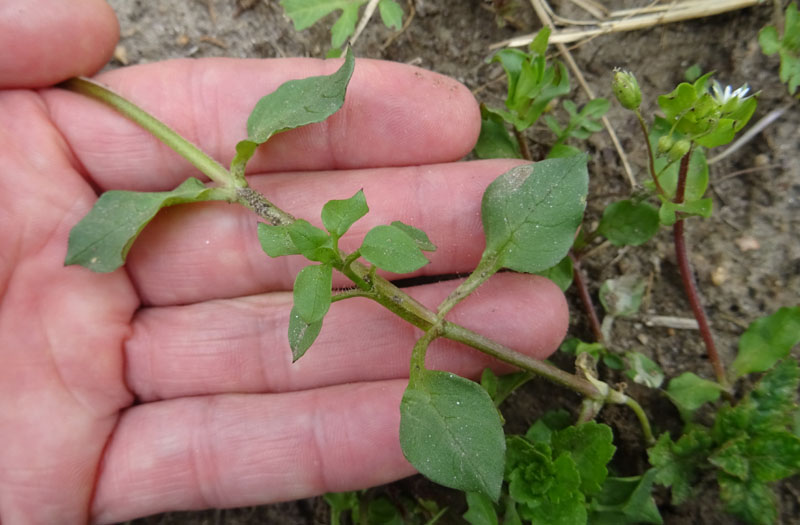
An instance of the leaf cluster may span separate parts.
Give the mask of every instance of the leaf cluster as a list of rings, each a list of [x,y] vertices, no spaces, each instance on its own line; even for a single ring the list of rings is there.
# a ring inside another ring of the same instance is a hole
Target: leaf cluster
[[[588,523],[662,523],[660,516],[650,493],[653,474],[632,478],[610,478],[607,466],[615,451],[612,432],[609,426],[592,422],[571,426],[570,416],[565,411],[553,411],[545,414],[533,424],[524,436],[514,435],[506,437],[508,453],[504,474],[503,496],[497,505],[481,494],[472,493],[467,496],[468,510],[464,517],[472,525],[507,523],[511,524],[538,523],[577,525]]]
[[[778,53],[780,57],[780,66],[779,75],[781,82],[785,83],[790,94],[794,95],[800,85],[800,17],[796,3],[792,2],[786,8],[784,20],[785,25],[783,35],[779,36],[778,29],[774,26],[768,26],[759,31],[758,40],[764,54],[769,55]]]
[[[440,508],[435,501],[412,497],[404,492],[393,494],[391,498],[379,490],[370,489],[366,490],[324,494],[323,498],[330,508],[330,525],[350,524],[355,525],[435,525],[447,512],[447,507]]]
[[[727,511],[750,523],[769,525],[777,520],[777,501],[770,484],[800,472],[800,436],[796,423],[800,413],[798,405],[798,388],[800,384],[800,369],[796,361],[786,358],[793,346],[800,342],[800,307],[779,309],[774,315],[753,322],[740,339],[739,352],[733,368],[737,377],[756,372],[767,371],[739,403],[725,402],[716,412],[710,427],[695,421],[696,412],[708,403],[719,399],[722,389],[719,385],[688,372],[670,381],[667,394],[679,410],[687,425],[683,435],[673,441],[667,432],[661,436],[655,446],[648,451],[650,462],[657,471],[655,482],[672,488],[672,502],[679,505],[690,497],[693,485],[703,472],[714,471],[720,490],[720,495]]]
[[[328,201],[322,208],[321,218],[325,231],[302,219],[283,225],[271,225],[264,223],[258,224],[258,235],[263,251],[272,257],[299,255],[320,264],[307,266],[301,270],[296,277],[293,289],[293,307],[290,314],[289,339],[294,361],[298,360],[313,343],[321,329],[323,320],[332,302],[332,270],[346,271],[351,263],[360,256],[378,268],[397,273],[413,272],[429,262],[422,252],[436,249],[423,231],[398,221],[374,227],[366,235],[360,248],[350,255],[342,254],[338,246],[339,240],[355,222],[367,214],[369,209],[362,189],[348,199]],[[369,289],[368,282],[361,284]]]
[[[755,110],[757,103],[755,97],[725,96],[717,83],[711,93],[708,84],[713,71],[702,76],[692,83],[684,82],[680,84],[670,93],[658,97],[658,104],[664,113],[671,129],[684,134],[693,142],[701,146],[709,148],[726,144],[733,140],[735,134],[745,126]]]

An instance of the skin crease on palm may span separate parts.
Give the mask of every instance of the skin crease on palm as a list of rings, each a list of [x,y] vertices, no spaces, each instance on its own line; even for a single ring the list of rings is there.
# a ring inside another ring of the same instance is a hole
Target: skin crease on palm
[[[294,258],[271,260],[261,252],[255,235],[256,217],[239,207],[220,203],[172,208],[158,217],[140,237],[125,268],[106,275],[63,265],[69,231],[105,189],[165,190],[198,173],[186,162],[114,112],[82,96],[47,87],[76,74],[92,75],[108,60],[119,34],[114,14],[104,1],[6,0],[0,3],[0,254],[0,516],[1,524],[114,522],[168,510],[253,505],[372,486],[413,474],[398,445],[399,405],[413,342],[421,333],[365,299],[334,303],[318,341],[303,359],[291,366],[286,333],[292,280],[303,262]],[[419,274],[459,273],[473,268],[481,253],[480,196],[490,181],[513,165],[512,161],[456,163],[475,143],[480,122],[477,106],[468,90],[451,79],[405,65],[359,60],[344,108],[327,122],[280,135],[261,149],[249,166],[251,184],[293,214],[314,220],[326,199],[348,197],[363,187],[372,210],[342,242],[347,250],[373,225],[400,219],[426,230],[439,249]],[[100,75],[99,80],[152,112],[225,164],[245,132],[244,123],[254,101],[288,79],[333,72],[336,60],[213,60],[161,62]],[[544,357],[556,348],[567,328],[565,298],[549,280],[530,276],[498,274],[449,317],[532,356]],[[439,341],[431,349],[427,365],[474,377],[490,362],[474,351]],[[408,290],[432,308],[456,285],[449,281]]]

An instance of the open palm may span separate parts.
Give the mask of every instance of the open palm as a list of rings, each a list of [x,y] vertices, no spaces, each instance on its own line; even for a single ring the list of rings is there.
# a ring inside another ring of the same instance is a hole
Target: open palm
[[[63,265],[69,230],[107,189],[168,190],[197,173],[189,164],[111,110],[72,93],[51,89],[5,89],[0,95],[0,523],[113,522],[166,510],[258,504],[377,485],[414,473],[398,445],[399,406],[416,331],[363,298],[334,303],[317,342],[305,358],[292,366],[286,337],[291,285],[302,261],[291,258],[271,260],[261,252],[255,235],[256,218],[246,210],[220,203],[175,207],[160,215],[140,237],[124,269],[105,275]],[[327,199],[348,197],[363,187],[372,210],[342,242],[355,242],[373,225],[398,219],[425,229],[439,248],[422,272],[432,275],[469,271],[482,251],[479,210],[481,192],[511,161],[450,164],[468,152],[477,136],[479,121],[474,101],[466,88],[443,76],[396,64],[359,60],[344,108],[327,122],[277,136],[251,160],[251,184],[296,216],[314,219]],[[222,162],[228,163],[254,101],[288,79],[331,73],[337,64],[311,60],[202,60],[147,65],[109,73],[98,79],[147,109]],[[71,75],[92,73],[106,60],[118,32],[105,2],[81,2],[41,16],[39,2],[21,0],[0,6],[0,43],[21,52],[0,55],[0,88],[43,88]],[[539,358],[554,350],[566,328],[564,297],[548,280],[503,273],[481,289],[481,304],[465,303],[453,311],[451,318]],[[477,354],[442,341],[433,346],[428,364],[474,377],[489,362]],[[452,289],[452,283],[436,283],[409,290],[425,304],[434,305]]]

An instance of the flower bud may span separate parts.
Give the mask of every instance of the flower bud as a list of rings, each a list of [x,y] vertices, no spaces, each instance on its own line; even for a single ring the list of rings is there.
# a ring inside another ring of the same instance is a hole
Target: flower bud
[[[674,144],[674,141],[670,135],[664,135],[658,140],[657,149],[658,154],[666,154],[670,151]]]
[[[674,144],[668,153],[668,157],[670,161],[676,161],[682,158],[690,150],[691,144],[690,140],[686,139],[681,139]]]
[[[621,70],[615,71],[612,86],[613,91],[617,99],[624,108],[631,110],[636,110],[639,106],[641,102],[641,91],[634,75],[629,72]]]

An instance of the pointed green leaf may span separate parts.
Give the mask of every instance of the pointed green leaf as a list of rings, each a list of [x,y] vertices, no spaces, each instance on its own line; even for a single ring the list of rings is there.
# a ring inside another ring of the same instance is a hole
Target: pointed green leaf
[[[583,493],[587,495],[599,492],[608,472],[606,466],[614,454],[616,448],[613,444],[613,434],[609,426],[591,421],[576,426],[572,426],[557,432],[552,437],[553,456],[558,456],[563,453],[568,453],[573,460],[580,475],[580,486]]]
[[[97,272],[111,272],[122,266],[133,243],[144,228],[162,208],[179,204],[217,200],[232,200],[232,196],[224,189],[207,187],[196,178],[189,178],[172,191],[147,193],[141,192],[112,190],[102,194],[91,210],[70,232],[65,265],[80,265]]]
[[[258,223],[258,237],[264,252],[271,257],[278,257],[288,255],[301,254],[300,250],[296,247],[291,239],[289,232],[290,225],[281,225],[275,226],[264,223]]]
[[[422,230],[410,225],[404,223],[400,221],[393,221],[391,225],[401,230],[415,241],[420,250],[425,251],[432,252],[436,251],[436,247],[430,240],[426,233]]]
[[[551,159],[514,168],[497,178],[485,191],[482,202],[482,217],[486,239],[486,248],[482,258],[496,261],[496,266],[529,273],[539,272],[552,267],[563,259],[571,246],[585,207],[588,182],[585,156],[575,156],[561,159]]]
[[[322,320],[327,312],[331,303],[332,269],[330,265],[313,265],[303,268],[297,275],[293,288],[294,304],[293,310],[306,324],[313,324]]]
[[[659,219],[661,223],[666,226],[671,226],[678,221],[693,216],[699,216],[704,218],[708,218],[712,215],[713,209],[713,204],[712,199],[708,198],[685,202],[679,204],[662,198],[662,204],[659,210]]]
[[[383,23],[386,27],[398,30],[402,27],[403,10],[401,6],[393,0],[380,0],[378,6],[380,15]]]
[[[604,236],[615,246],[631,245],[636,246],[643,244],[655,235],[658,231],[660,226],[658,209],[647,202],[636,202],[629,200],[623,200],[608,205],[603,212],[602,218],[598,227],[598,232]]]
[[[336,237],[340,237],[345,234],[352,225],[369,211],[364,194],[363,188],[350,198],[342,200],[329,200],[323,207],[321,214],[323,224],[328,231]]]
[[[685,421],[690,421],[695,411],[706,403],[716,401],[719,397],[724,388],[715,382],[704,379],[691,372],[685,372],[679,376],[670,380],[666,393],[679,410],[682,416]]]
[[[471,525],[498,525],[498,521],[497,512],[494,505],[489,497],[481,493],[473,492],[466,492],[466,498],[468,509],[463,515],[464,520]]]
[[[408,235],[404,230],[393,225],[380,225],[370,230],[365,237],[360,250],[361,254],[365,259],[379,268],[395,273],[410,273],[420,268],[429,262],[423,254],[415,239]]]
[[[311,323],[306,322],[298,312],[296,306],[291,309],[288,333],[288,337],[293,358],[292,361],[294,362],[301,358],[314,342],[321,330],[323,321],[321,319]]]
[[[738,354],[732,365],[733,369],[738,377],[749,373],[765,371],[772,367],[777,361],[786,357],[794,346],[800,343],[800,306],[781,308],[772,315],[754,321],[740,338]]]
[[[348,49],[342,66],[333,74],[288,81],[280,86],[273,92],[261,98],[257,103],[247,121],[248,138],[236,145],[236,154],[231,165],[231,170],[243,176],[246,163],[255,152],[257,145],[264,143],[275,134],[309,124],[323,121],[340,109],[344,102],[346,89],[354,68],[355,60],[352,51]]]
[[[479,492],[494,501],[498,500],[503,479],[505,448],[505,439],[499,415],[490,397],[478,384],[450,373],[439,371],[424,370],[418,379],[410,383],[404,394],[401,406],[400,441],[404,454],[414,467],[431,480],[442,485],[467,492]]]

